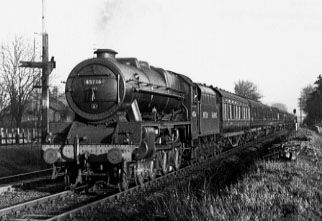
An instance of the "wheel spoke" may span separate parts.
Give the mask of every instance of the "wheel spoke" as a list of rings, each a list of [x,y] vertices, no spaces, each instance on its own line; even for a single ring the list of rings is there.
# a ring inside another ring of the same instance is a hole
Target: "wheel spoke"
[[[182,159],[182,154],[180,148],[175,148],[174,151],[174,166],[175,170],[179,170],[181,165]]]
[[[149,178],[150,180],[154,180],[156,176],[156,166],[155,159],[152,159],[148,164],[148,172]]]
[[[121,175],[120,179],[121,179],[119,183],[118,184],[120,191],[123,191],[128,189],[129,187],[129,179],[130,175],[129,174],[129,170],[128,166],[126,162],[123,162],[123,165],[121,171]]]
[[[161,165],[162,173],[165,174],[168,172],[168,166],[167,153],[164,151],[162,154],[162,158]]]

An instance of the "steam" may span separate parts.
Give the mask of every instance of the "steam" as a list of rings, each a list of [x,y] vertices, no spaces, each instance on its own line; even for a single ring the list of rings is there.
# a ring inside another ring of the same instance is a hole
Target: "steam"
[[[111,20],[115,17],[117,13],[121,8],[123,4],[123,0],[106,0],[104,3],[98,18],[98,27],[100,31],[105,30],[108,26]]]

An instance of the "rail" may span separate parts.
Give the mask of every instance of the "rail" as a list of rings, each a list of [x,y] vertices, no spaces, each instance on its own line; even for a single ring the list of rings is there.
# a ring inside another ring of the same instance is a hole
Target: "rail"
[[[25,180],[34,178],[38,178],[44,176],[50,176],[52,173],[52,169],[46,169],[42,170],[36,171],[31,172],[14,175],[3,177],[0,178],[0,185],[3,184],[7,184],[13,182],[22,182]]]

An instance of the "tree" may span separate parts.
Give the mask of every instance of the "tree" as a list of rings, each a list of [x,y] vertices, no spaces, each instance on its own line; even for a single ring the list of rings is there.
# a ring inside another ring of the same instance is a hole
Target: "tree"
[[[312,125],[316,124],[321,123],[322,119],[322,77],[320,74],[318,77],[318,80],[314,83],[315,87],[314,87],[312,92],[309,95],[307,99],[303,109],[307,114],[305,121],[307,124]]]
[[[257,86],[253,83],[249,81],[240,80],[237,82],[235,82],[235,88],[234,86],[235,94],[257,101],[258,101],[263,97],[259,92]]]
[[[5,108],[7,107],[8,103],[8,98],[7,94],[4,89],[4,86],[2,81],[0,81],[0,122],[4,121],[3,120],[3,118],[5,114]]]
[[[282,111],[287,112],[287,108],[285,104],[281,103],[273,103],[271,106],[276,108]]]
[[[25,68],[20,68],[20,61],[34,61],[36,57],[36,53],[31,43],[20,36],[16,36],[13,40],[5,43],[1,43],[0,56],[0,78],[2,79],[4,92],[7,94],[9,100],[10,110],[14,126],[20,127],[22,116],[33,89],[33,85],[39,78],[39,70],[35,69]]]
[[[306,113],[307,113],[307,109],[306,104],[308,99],[312,93],[313,93],[314,89],[312,85],[307,85],[307,86],[303,88],[300,94],[300,97],[298,99],[298,104],[301,110],[302,110]]]

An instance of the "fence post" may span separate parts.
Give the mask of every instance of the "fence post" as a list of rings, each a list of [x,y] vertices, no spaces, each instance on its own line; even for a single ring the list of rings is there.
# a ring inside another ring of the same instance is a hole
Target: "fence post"
[[[38,135],[39,133],[38,138],[38,143],[41,143],[42,137],[41,129],[40,131],[38,128]]]
[[[16,133],[15,136],[15,142],[16,144],[20,144],[20,128],[16,128],[15,133]]]
[[[8,129],[6,127],[5,132],[5,143],[7,146],[8,142]]]
[[[22,142],[20,143],[25,144],[25,128],[22,128],[22,135],[21,133],[22,137],[21,135],[22,139]]]
[[[31,136],[30,138],[31,133],[30,132],[30,128],[28,128],[27,131],[27,142],[30,143],[31,141]]]
[[[36,132],[34,127],[33,129],[32,127],[32,133],[31,137],[32,141],[34,140]]]
[[[15,142],[15,130],[13,127],[11,130],[11,144],[14,144]]]
[[[12,144],[14,143],[14,128],[11,128],[10,132],[9,135],[10,133],[9,143]]]

